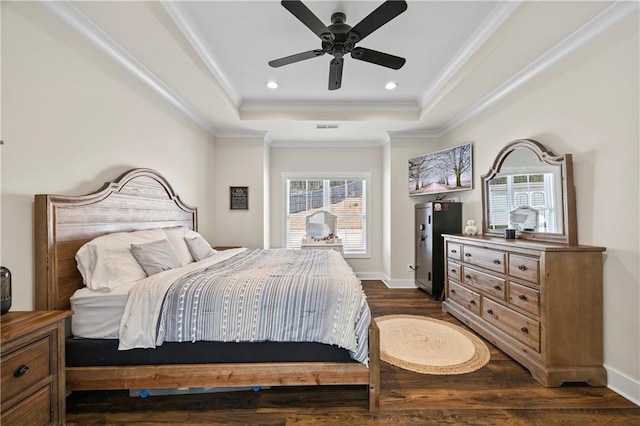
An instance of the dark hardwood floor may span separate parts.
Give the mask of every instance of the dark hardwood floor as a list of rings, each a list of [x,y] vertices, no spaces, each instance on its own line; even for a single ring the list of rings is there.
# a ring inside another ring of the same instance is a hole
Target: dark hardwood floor
[[[256,425],[368,425],[372,424],[405,425],[445,424],[462,425],[598,425],[602,424],[640,425],[640,408],[605,387],[591,387],[583,383],[565,385],[559,388],[545,388],[534,381],[525,369],[488,343],[492,358],[487,366],[471,374],[448,376],[432,376],[410,372],[381,362],[381,408],[379,413],[368,413],[366,388],[358,386],[287,387],[271,388],[257,392],[243,391],[186,395],[154,396],[145,399],[129,396],[128,391],[73,392],[67,399],[67,423],[72,424],[135,424],[148,425],[159,424]],[[379,281],[363,281],[364,286],[374,317],[398,313],[429,316],[461,325],[456,319],[441,311],[441,304],[417,289],[388,289]]]

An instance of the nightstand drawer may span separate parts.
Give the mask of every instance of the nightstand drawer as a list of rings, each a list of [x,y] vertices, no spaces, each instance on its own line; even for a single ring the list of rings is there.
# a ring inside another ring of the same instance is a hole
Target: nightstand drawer
[[[51,410],[51,390],[49,384],[2,413],[1,422],[4,425],[45,425],[50,424],[51,420],[50,414]]]
[[[16,351],[2,357],[1,390],[3,402],[37,382],[50,375],[50,344],[49,337],[47,336]]]

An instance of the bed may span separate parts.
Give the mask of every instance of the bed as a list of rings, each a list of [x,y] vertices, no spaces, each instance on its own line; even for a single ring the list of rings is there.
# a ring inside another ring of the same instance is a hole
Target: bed
[[[118,339],[66,338],[66,386],[68,391],[81,390],[252,387],[326,385],[363,385],[368,392],[369,411],[379,410],[379,331],[372,319],[367,327],[368,347],[368,363],[356,361],[345,349],[321,343],[303,342],[167,342],[154,348],[139,348],[118,351]],[[151,169],[132,169],[93,193],[81,196],[35,195],[34,218],[36,265],[36,310],[70,310],[71,299],[84,285],[75,257],[79,249],[97,237],[116,233],[175,228],[197,231],[197,209],[183,203],[163,176]],[[115,291],[111,300],[124,299],[125,290],[118,295]],[[263,250],[256,250],[255,255],[262,254]]]

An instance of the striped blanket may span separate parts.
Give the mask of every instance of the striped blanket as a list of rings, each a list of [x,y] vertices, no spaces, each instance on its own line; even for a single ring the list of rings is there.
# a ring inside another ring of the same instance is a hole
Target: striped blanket
[[[337,252],[325,250],[257,250],[245,251],[219,263],[186,274],[171,285],[165,296],[158,325],[156,345],[164,341],[179,342],[212,341],[238,342],[272,341],[319,342],[338,346],[349,351],[353,359],[366,364],[368,360],[368,327],[372,318],[362,287],[351,269]]]

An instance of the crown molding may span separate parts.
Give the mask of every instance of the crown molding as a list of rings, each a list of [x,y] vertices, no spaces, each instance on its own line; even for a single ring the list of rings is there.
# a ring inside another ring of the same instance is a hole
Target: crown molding
[[[260,131],[242,130],[234,131],[224,130],[216,133],[215,135],[217,138],[240,139],[262,139],[266,142],[268,142],[268,131]]]
[[[162,0],[160,2],[169,16],[189,42],[203,62],[215,78],[220,84],[228,96],[237,108],[244,102],[238,92],[234,88],[219,64],[219,62],[204,39],[188,17],[180,3],[181,2]]]
[[[420,108],[425,108],[457,73],[465,63],[467,63],[473,56],[496,31],[515,11],[521,4],[523,0],[513,0],[515,1],[500,2],[491,12],[485,20],[468,39],[430,86],[420,98]]]
[[[423,131],[391,131],[387,132],[389,136],[390,140],[397,139],[414,139],[437,138],[442,137],[444,133],[440,130],[425,130]]]
[[[438,132],[443,135],[448,133],[482,111],[488,108],[545,71],[632,13],[640,10],[640,3],[633,1],[616,0],[612,4],[561,41],[502,84],[443,126]]]
[[[380,140],[354,141],[332,141],[328,140],[292,141],[279,141],[273,140],[269,143],[272,148],[378,148],[384,145],[387,140],[385,136]]]
[[[42,4],[68,25],[77,31],[83,36],[147,85],[167,101],[208,132],[215,134],[216,130],[214,125],[167,85],[98,25],[69,1],[65,0],[55,1],[40,0]]]

